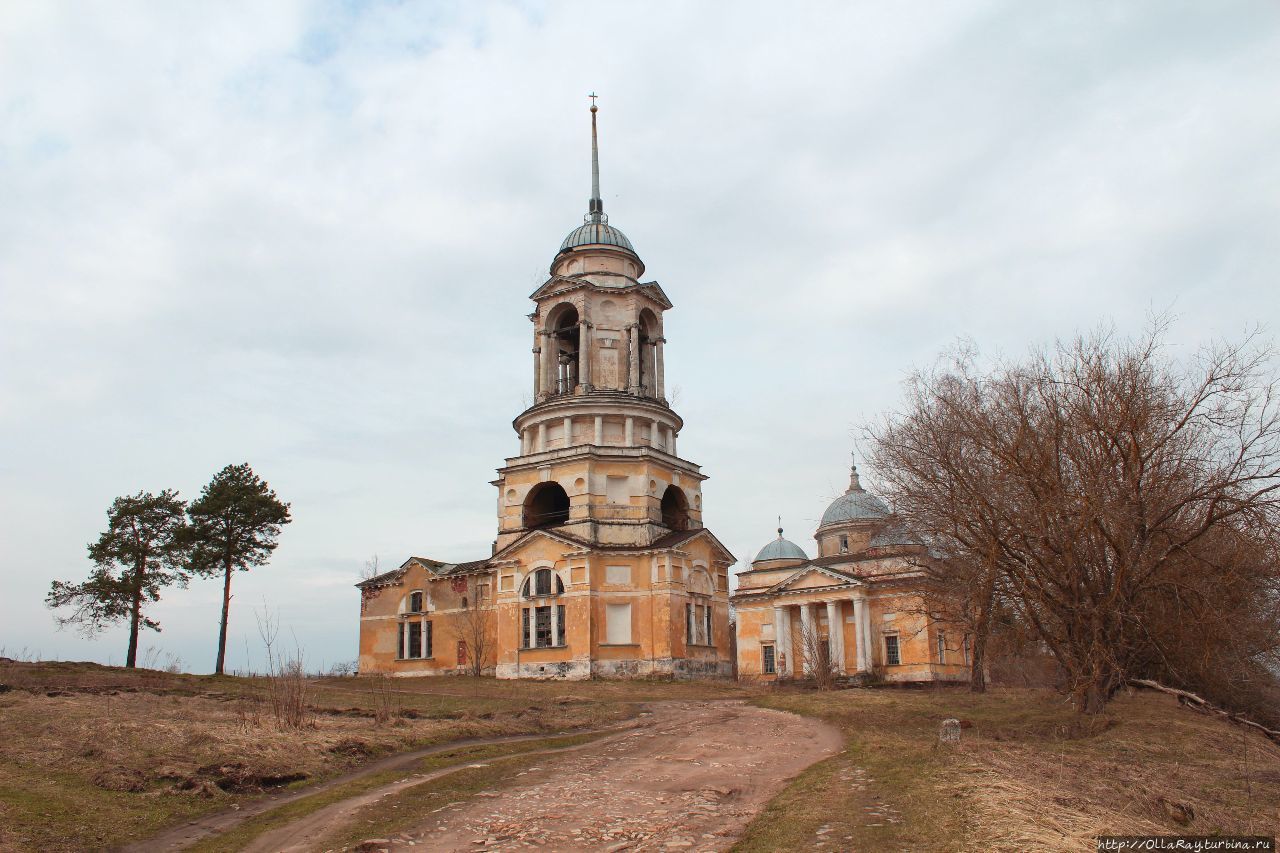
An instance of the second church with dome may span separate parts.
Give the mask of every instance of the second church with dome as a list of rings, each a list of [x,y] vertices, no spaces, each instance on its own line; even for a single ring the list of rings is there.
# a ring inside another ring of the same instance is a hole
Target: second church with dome
[[[815,533],[817,556],[811,559],[801,547],[783,537],[783,530],[759,551],[749,569],[739,573],[732,601],[737,617],[737,667],[740,678],[774,679],[803,676],[816,664],[828,663],[834,674],[901,682],[960,681],[968,679],[968,640],[932,618],[922,566],[932,558],[925,544],[896,520],[886,502],[862,488],[856,465],[851,467],[849,489],[828,506]]]

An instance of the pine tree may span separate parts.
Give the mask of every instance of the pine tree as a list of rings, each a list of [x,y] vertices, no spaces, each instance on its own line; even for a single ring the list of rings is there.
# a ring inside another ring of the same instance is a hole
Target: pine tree
[[[87,580],[81,583],[54,581],[45,603],[52,608],[75,607],[69,616],[55,616],[60,625],[78,625],[87,636],[95,635],[113,623],[128,620],[130,627],[126,666],[135,668],[140,628],[160,631],[159,623],[143,614],[144,605],[158,601],[162,588],[176,583],[185,587],[188,576],[183,566],[186,553],[184,503],[175,491],[166,490],[157,495],[145,492],[115,499],[108,511],[108,528],[87,550],[96,567]]]
[[[252,567],[264,565],[277,546],[281,527],[290,522],[289,504],[281,502],[267,484],[256,475],[247,463],[227,466],[215,475],[189,507],[191,552],[190,565],[193,572],[208,577],[222,576],[223,596],[215,674],[224,673],[232,574],[235,570],[247,571]]]

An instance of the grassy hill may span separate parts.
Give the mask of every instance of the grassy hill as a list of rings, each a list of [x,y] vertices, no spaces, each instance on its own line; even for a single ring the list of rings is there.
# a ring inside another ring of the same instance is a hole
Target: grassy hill
[[[470,737],[553,733],[607,725],[634,715],[637,702],[666,699],[737,698],[827,720],[847,734],[846,751],[803,772],[751,826],[737,849],[1085,850],[1096,833],[1275,834],[1280,828],[1280,748],[1259,735],[1178,706],[1169,696],[1143,693],[1124,695],[1101,716],[1084,720],[1049,691],[1000,689],[981,697],[957,689],[816,691],[662,682],[527,683],[459,678],[403,679],[320,679],[309,683],[309,722],[298,730],[281,729],[272,718],[268,685],[261,679],[189,676],[67,663],[0,663],[0,850],[94,850],[148,837],[166,826],[261,796],[261,791],[304,788],[394,752]],[[949,716],[967,721],[959,746],[938,747],[938,724]]]

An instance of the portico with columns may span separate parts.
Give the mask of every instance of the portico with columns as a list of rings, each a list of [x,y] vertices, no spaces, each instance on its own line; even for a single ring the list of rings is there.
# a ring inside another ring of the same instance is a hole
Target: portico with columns
[[[737,574],[737,588],[731,599],[736,615],[739,678],[769,680],[808,677],[826,656],[835,675],[863,681],[963,681],[968,679],[968,639],[931,618],[924,566],[932,557],[925,546],[896,520],[885,503],[863,489],[855,465],[851,471],[849,490],[830,504],[816,533],[819,557],[811,558],[778,529],[776,538],[762,548],[749,568]]]

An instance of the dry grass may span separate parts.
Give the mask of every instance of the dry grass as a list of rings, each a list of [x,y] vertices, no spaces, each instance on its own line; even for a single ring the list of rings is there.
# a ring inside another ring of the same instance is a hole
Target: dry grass
[[[378,755],[471,737],[549,733],[605,725],[633,714],[635,699],[725,695],[732,687],[672,684],[516,684],[461,678],[373,680],[343,678],[307,681],[305,726],[273,714],[271,682],[262,678],[202,677],[67,663],[0,663],[0,728],[0,849],[45,851],[99,849],[146,837],[173,823],[215,810],[274,786],[304,784],[333,776]]]
[[[1280,748],[1261,736],[1180,707],[1173,698],[1147,693],[1122,696],[1097,718],[1082,719],[1049,690],[997,689],[983,697],[952,689],[814,692],[780,691],[759,700],[761,704],[821,717],[841,727],[848,737],[847,752],[808,770],[753,823],[738,850],[816,849],[824,836],[839,849],[1019,851],[1091,849],[1097,834],[1276,834],[1280,829]],[[938,724],[948,716],[970,721],[959,747],[937,747]]]

